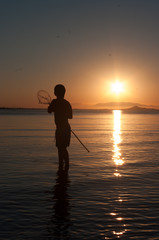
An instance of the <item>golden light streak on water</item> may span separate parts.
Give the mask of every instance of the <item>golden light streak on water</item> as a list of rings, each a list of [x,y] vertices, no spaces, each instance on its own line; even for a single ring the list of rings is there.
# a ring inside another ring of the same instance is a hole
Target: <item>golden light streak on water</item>
[[[116,172],[113,174],[117,177],[121,177],[121,174]]]
[[[109,213],[111,214],[109,215],[116,216],[116,213],[112,212],[113,213]]]
[[[113,111],[114,117],[113,138],[113,151],[112,149],[113,154],[112,159],[115,166],[114,176],[119,178],[123,176],[122,175],[120,172],[120,166],[121,168],[124,164],[124,159],[122,156],[120,146],[121,141],[122,143],[121,124],[121,111],[119,110],[115,110]],[[126,233],[126,225],[124,224],[122,224],[124,220],[124,219],[121,215],[121,213],[118,209],[117,213],[114,208],[114,211],[110,212],[110,214],[114,220],[114,223],[117,223],[114,225],[114,229],[112,232],[115,238],[120,238],[121,240],[122,236]],[[121,206],[123,202],[123,200],[119,195],[115,201],[116,203],[116,209],[119,208],[119,204],[121,208]],[[120,180],[117,180],[119,185],[120,181]],[[121,229],[118,229],[119,228]],[[117,229],[119,230],[116,230]]]
[[[120,217],[116,218],[116,220],[120,221],[124,220]]]
[[[123,235],[126,231],[127,230],[119,232],[113,231],[113,234],[118,236]]]
[[[114,153],[113,156],[113,160],[116,165],[116,166],[120,166],[124,164],[124,161],[121,155],[121,154],[120,150],[119,145],[121,142],[122,141],[121,136],[121,111],[119,110],[115,110],[113,111],[114,117],[114,123],[113,140],[113,148],[114,146],[113,153]],[[121,176],[120,173],[114,173],[114,175],[118,177]]]

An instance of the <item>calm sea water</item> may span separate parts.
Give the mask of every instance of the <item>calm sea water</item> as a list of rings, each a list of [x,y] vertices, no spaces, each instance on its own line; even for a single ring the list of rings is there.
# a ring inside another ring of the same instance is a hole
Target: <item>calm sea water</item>
[[[0,180],[1,184],[0,191],[0,239],[4,240],[47,239],[79,240],[130,239],[138,240],[143,239],[155,240],[159,239],[159,162],[159,115],[122,114],[119,110],[109,114],[94,112],[74,111],[74,118],[70,121],[73,130],[90,151],[89,154],[73,135],[69,149],[70,157],[70,165],[69,174],[57,175],[58,164],[57,151],[54,140],[54,127],[53,116],[47,115],[46,111],[0,110]]]

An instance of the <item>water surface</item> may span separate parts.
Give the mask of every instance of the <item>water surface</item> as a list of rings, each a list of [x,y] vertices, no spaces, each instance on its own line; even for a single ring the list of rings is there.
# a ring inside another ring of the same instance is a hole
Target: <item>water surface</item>
[[[0,238],[4,240],[21,239],[68,239],[73,240],[90,239],[147,239],[154,240],[159,239],[159,232],[158,228],[159,220],[158,214],[159,210],[159,195],[158,191],[159,181],[159,168],[158,164],[159,154],[159,115],[143,114],[123,114],[119,110],[109,114],[103,113],[74,111],[74,119],[70,121],[74,131],[90,151],[89,154],[73,135],[69,149],[70,157],[70,169],[68,174],[57,174],[58,165],[57,152],[54,140],[54,127],[53,116],[47,115],[46,111],[0,110],[0,162],[1,174],[0,223],[1,227]]]

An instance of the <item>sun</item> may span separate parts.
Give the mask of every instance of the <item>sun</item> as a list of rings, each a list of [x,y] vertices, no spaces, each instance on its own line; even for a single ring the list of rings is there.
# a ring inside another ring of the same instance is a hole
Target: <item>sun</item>
[[[117,81],[111,84],[111,88],[112,92],[116,94],[121,94],[119,93],[123,92],[123,83]]]

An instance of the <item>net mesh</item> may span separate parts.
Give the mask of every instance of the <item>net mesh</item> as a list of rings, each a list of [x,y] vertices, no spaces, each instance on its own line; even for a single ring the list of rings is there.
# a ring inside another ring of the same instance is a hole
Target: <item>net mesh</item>
[[[44,90],[40,90],[39,92],[38,90],[37,96],[40,104],[50,104],[51,102],[51,98],[49,94],[49,93]]]

